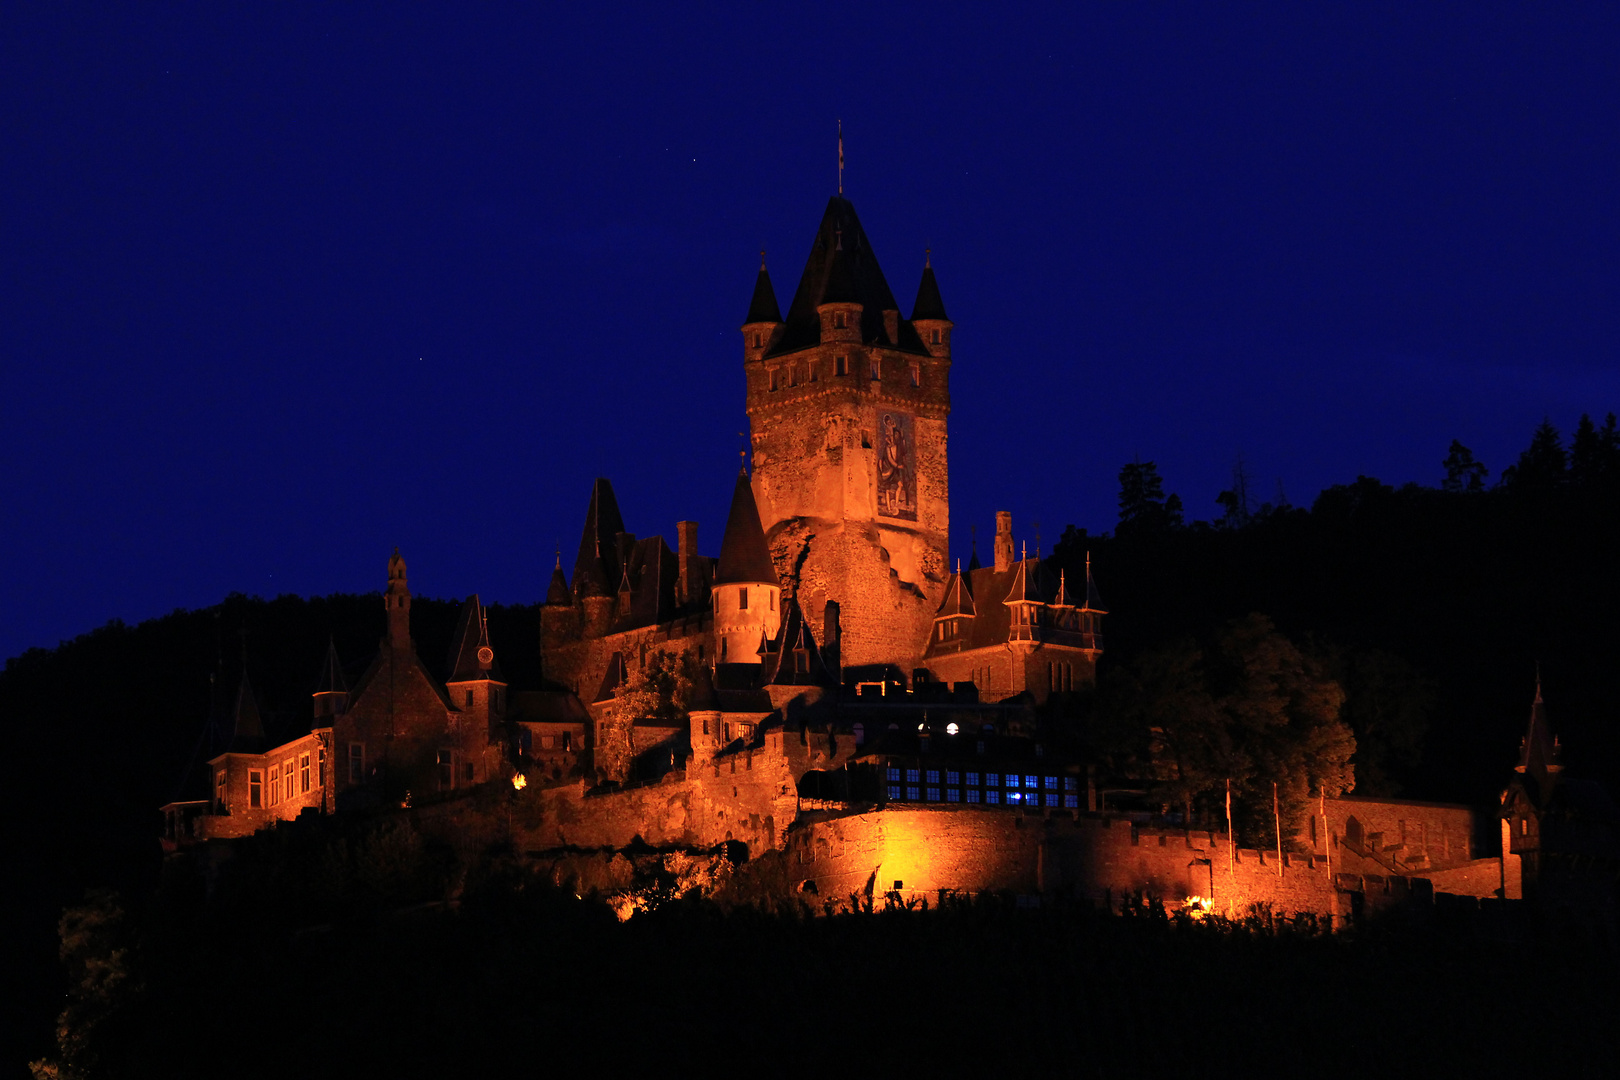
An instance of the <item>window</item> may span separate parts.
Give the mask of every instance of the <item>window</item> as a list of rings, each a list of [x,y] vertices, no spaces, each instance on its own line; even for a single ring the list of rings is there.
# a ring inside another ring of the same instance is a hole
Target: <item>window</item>
[[[469,687],[465,692],[465,706],[470,709],[474,704],[474,691]]]
[[[756,331],[753,336],[753,344],[755,348],[761,347],[763,343],[763,336],[761,332]]]
[[[1059,797],[1055,794],[1046,794],[1044,806],[1051,808],[1057,808]]]
[[[971,788],[966,791],[966,801],[969,803],[980,803],[980,791]]]
[[[276,805],[280,799],[280,766],[271,766],[269,773],[269,805]]]
[[[768,592],[769,608],[772,612],[776,610],[776,592]]]
[[[940,801],[940,789],[937,787],[927,787],[927,801]]]
[[[365,779],[364,759],[365,755],[364,744],[359,742],[351,742],[348,748],[348,775],[349,783],[354,784],[363,783]]]
[[[955,789],[947,789],[945,793],[947,802],[959,802],[961,798],[961,794],[959,790]]]
[[[437,763],[438,781],[440,790],[448,790],[453,788],[455,783],[454,759],[453,750],[441,749],[437,755]]]
[[[475,768],[473,763],[469,762],[464,762],[461,767],[462,781],[467,784],[473,784],[475,777]]]
[[[848,372],[848,365],[847,356],[840,355],[835,357],[834,366],[834,372],[836,376],[845,376]]]
[[[929,343],[936,345],[941,344],[941,330],[937,328],[931,330],[931,342]]]
[[[1032,775],[1025,775],[1025,787],[1031,789],[1039,788],[1040,778]]]
[[[1000,792],[993,790],[989,790],[984,793],[985,797],[986,804],[999,804],[1000,800]]]
[[[919,787],[908,785],[906,789],[906,798],[914,801],[919,800]]]
[[[910,367],[911,385],[913,388],[920,387],[920,365],[916,363],[912,363]]]
[[[960,782],[960,772],[949,769],[946,773],[946,782],[951,785],[958,785]]]
[[[226,773],[223,769],[216,773],[216,812],[223,812],[226,805]]]
[[[258,770],[249,770],[249,807],[254,808],[259,808],[263,805],[262,786],[262,772]]]
[[[880,381],[881,377],[880,360],[876,357],[872,357],[870,363],[870,378],[874,381]]]
[[[323,789],[326,784],[326,753],[324,745],[318,750],[318,783]]]
[[[1048,790],[1055,791],[1058,787],[1058,778],[1054,776],[1048,776],[1044,778],[1044,787]]]
[[[283,797],[288,800],[293,798],[295,794],[294,759],[290,758],[283,763],[283,782],[284,792]]]
[[[739,610],[748,610],[748,591],[746,586],[739,588]]]
[[[299,758],[300,787],[301,792],[308,793],[311,789],[310,755],[306,753]]]
[[[930,784],[939,784],[940,771],[936,769],[927,770],[927,782]]]
[[[769,390],[773,392],[778,390],[778,369],[772,368],[769,372]]]
[[[709,719],[705,716],[702,722],[702,734],[706,736],[710,734]]]
[[[919,769],[906,769],[906,779],[908,783],[915,783],[919,782]]]
[[[985,779],[986,786],[998,786],[1000,782],[998,773],[987,773]]]
[[[1021,803],[1023,800],[1023,795],[1018,792],[1010,791],[1006,793],[1006,800],[1008,804]]]
[[[1075,794],[1064,794],[1064,808],[1078,809],[1078,796]]]
[[[975,787],[979,785],[980,781],[978,772],[968,772],[966,775],[966,784],[971,787]]]
[[[897,785],[887,785],[887,798],[891,800],[899,800],[901,796],[901,788]]]
[[[1065,791],[1078,791],[1078,786],[1077,778],[1073,776],[1066,776],[1063,780],[1063,787]]]

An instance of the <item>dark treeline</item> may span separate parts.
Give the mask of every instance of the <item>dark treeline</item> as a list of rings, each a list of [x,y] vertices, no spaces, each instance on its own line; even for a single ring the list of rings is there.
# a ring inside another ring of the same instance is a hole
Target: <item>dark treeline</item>
[[[1601,427],[1584,418],[1569,449],[1549,422],[1538,427],[1529,446],[1492,486],[1483,465],[1457,442],[1436,466],[1437,486],[1390,486],[1368,477],[1325,490],[1308,510],[1277,501],[1255,507],[1242,477],[1217,500],[1226,512],[1219,522],[1186,524],[1177,497],[1166,495],[1153,463],[1132,463],[1121,474],[1121,521],[1113,535],[1091,536],[1070,527],[1053,556],[1074,580],[1089,550],[1105,604],[1107,651],[1099,673],[1103,689],[1139,658],[1181,640],[1208,641],[1223,627],[1256,611],[1269,617],[1284,636],[1327,662],[1344,683],[1347,715],[1360,738],[1369,723],[1415,701],[1422,715],[1401,722],[1422,737],[1414,748],[1379,745],[1384,761],[1356,763],[1374,793],[1481,804],[1494,802],[1514,762],[1535,687],[1537,665],[1569,770],[1615,785],[1620,778],[1620,705],[1609,679],[1620,644],[1620,564],[1620,436],[1612,414]]]

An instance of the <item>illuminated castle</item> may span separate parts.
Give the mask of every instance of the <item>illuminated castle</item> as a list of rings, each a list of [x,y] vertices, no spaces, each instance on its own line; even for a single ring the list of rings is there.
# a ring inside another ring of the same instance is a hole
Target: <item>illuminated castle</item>
[[[678,522],[675,543],[628,534],[609,481],[594,482],[571,578],[558,559],[539,615],[543,686],[508,691],[476,596],[469,599],[444,668],[432,671],[414,650],[405,560],[393,554],[384,595],[386,634],[366,673],[350,688],[334,651],[327,657],[308,736],[268,748],[245,678],[229,730],[218,734],[207,797],[165,806],[170,846],[244,835],[303,813],[445,804],[486,783],[513,784],[540,807],[521,844],[530,853],[626,850],[635,843],[695,851],[729,845],[780,861],[792,891],[819,896],[994,889],[1110,897],[1130,891],[1266,900],[1285,910],[1348,910],[1342,895],[1419,878],[1465,895],[1517,895],[1504,860],[1477,854],[1479,823],[1468,807],[1345,798],[1326,802],[1297,855],[1236,850],[1222,833],[1150,830],[1129,815],[1106,812],[1062,709],[1036,709],[1094,681],[1104,611],[1090,571],[1071,581],[1016,546],[1010,513],[997,514],[993,563],[950,569],[947,446],[953,330],[932,267],[926,261],[909,318],[903,317],[850,201],[830,199],[785,318],[762,263],[741,329],[753,471],[738,473],[717,558],[700,555],[696,522]],[[689,684],[679,699],[659,697],[659,681]],[[1515,821],[1528,820],[1527,795],[1512,804]],[[1527,842],[1512,841],[1514,877]]]

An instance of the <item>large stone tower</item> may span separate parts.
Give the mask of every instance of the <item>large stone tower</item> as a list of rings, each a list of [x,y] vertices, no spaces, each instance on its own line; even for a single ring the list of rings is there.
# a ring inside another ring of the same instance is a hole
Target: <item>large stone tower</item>
[[[947,430],[951,331],[931,268],[925,266],[910,320],[903,319],[851,202],[836,195],[828,205],[785,320],[763,264],[742,331],[756,498],[777,570],[819,638],[826,601],[836,600],[842,611],[842,662],[846,668],[892,663],[908,673],[927,642],[947,576],[948,508]]]

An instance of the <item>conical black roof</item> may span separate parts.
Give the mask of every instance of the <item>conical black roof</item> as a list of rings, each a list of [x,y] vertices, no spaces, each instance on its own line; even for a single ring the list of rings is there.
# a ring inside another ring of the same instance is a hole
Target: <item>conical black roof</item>
[[[976,616],[976,610],[968,578],[959,571],[952,574],[948,581],[944,598],[936,614],[936,618],[955,616]]]
[[[883,312],[900,310],[852,204],[841,196],[830,198],[778,341],[770,355],[781,355],[820,343],[820,322],[816,308],[829,300],[862,303],[861,340],[871,342],[886,336]],[[911,323],[902,321],[897,348],[927,356],[928,352]]]
[[[598,478],[593,485],[574,574],[574,589],[579,596],[610,596],[617,587],[621,576],[617,548],[617,536],[626,530],[610,482],[605,478]]]
[[[335,640],[329,635],[329,647],[315,693],[347,693],[347,686],[340,661],[335,648]]]
[[[474,593],[464,604],[447,663],[450,674],[446,682],[455,682],[488,679],[501,679],[488,638],[486,617],[478,595]]]
[[[921,320],[940,320],[949,321],[931,265],[925,265],[911,317],[912,321]]]
[[[569,590],[568,583],[560,564],[560,555],[557,564],[551,577],[546,596],[545,604],[555,606],[568,606],[572,604],[572,596]]]
[[[780,584],[765,538],[764,532],[747,473],[740,470],[736,482],[713,584],[761,583],[773,585]]]
[[[781,323],[782,319],[779,307],[769,275],[762,261],[756,281],[745,324],[764,322]]]
[[[247,672],[243,670],[234,711],[231,720],[231,729],[227,743],[228,749],[234,752],[255,753],[265,750],[265,734],[255,694],[251,686]]]

